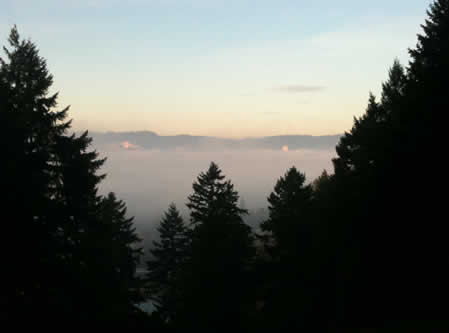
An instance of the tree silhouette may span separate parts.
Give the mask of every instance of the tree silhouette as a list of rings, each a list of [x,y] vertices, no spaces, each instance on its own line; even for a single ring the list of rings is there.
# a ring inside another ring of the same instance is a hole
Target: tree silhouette
[[[70,121],[66,121],[68,107],[61,110],[56,110],[58,94],[48,94],[54,80],[35,45],[29,40],[21,40],[16,27],[13,27],[8,40],[11,49],[5,48],[6,58],[0,60],[0,119],[5,126],[1,132],[3,153],[9,157],[1,165],[1,172],[5,176],[2,184],[6,195],[1,198],[5,206],[4,217],[8,223],[4,223],[4,265],[9,268],[6,277],[9,288],[2,296],[2,320],[19,322],[24,318],[46,325],[68,320],[74,325],[84,322],[128,321],[137,311],[134,305],[138,289],[134,276],[135,268],[140,250],[135,246],[139,239],[131,225],[131,219],[126,219],[124,203],[116,200],[114,195],[103,198],[97,194],[99,184],[105,176],[97,174],[105,159],[98,159],[98,152],[90,150],[91,140],[86,132],[79,136],[66,134],[70,127]]]
[[[144,300],[141,290],[143,282],[134,275],[142,253],[142,248],[138,245],[141,241],[133,224],[133,218],[128,218],[126,204],[121,200],[117,199],[115,194],[111,192],[106,197],[102,197],[98,207],[97,214],[99,222],[90,233],[90,252],[96,253],[96,257],[92,261],[95,282],[94,286],[99,294],[101,302],[99,306],[106,309],[106,319],[111,321],[111,315],[125,322],[129,321],[132,316],[139,313],[136,304]],[[105,302],[110,308],[105,307]]]
[[[344,325],[351,324],[398,322],[398,318],[443,319],[448,308],[444,301],[448,294],[448,288],[444,282],[448,277],[448,247],[444,236],[448,231],[445,223],[441,223],[441,208],[443,204],[438,196],[428,195],[438,192],[435,183],[421,179],[423,175],[430,175],[434,167],[431,156],[440,155],[441,141],[438,136],[441,131],[439,113],[449,107],[448,81],[449,67],[449,0],[437,0],[431,6],[423,28],[424,34],[418,36],[418,44],[415,49],[410,50],[411,62],[405,71],[397,61],[392,65],[387,82],[382,85],[382,93],[379,103],[371,96],[366,114],[359,119],[355,119],[353,129],[342,137],[337,147],[338,157],[333,161],[335,169],[333,201],[333,220],[329,220],[329,229],[334,238],[333,244],[336,255],[337,299],[336,313],[337,321]],[[401,324],[410,325],[404,319]]]
[[[173,321],[175,317],[176,302],[179,302],[178,288],[179,278],[179,273],[186,261],[188,243],[187,228],[174,203],[171,203],[157,229],[160,237],[160,241],[153,241],[154,248],[150,250],[155,259],[147,261],[147,274],[146,278],[147,284],[147,293],[151,300],[155,301],[158,309],[164,319]]]
[[[403,107],[398,110],[394,125],[400,135],[394,150],[392,158],[393,169],[396,173],[401,172],[398,184],[402,189],[400,198],[396,204],[394,215],[397,220],[402,222],[396,233],[403,237],[407,254],[401,279],[402,285],[407,288],[400,294],[409,296],[404,298],[409,314],[418,312],[421,317],[445,319],[449,306],[445,300],[449,297],[449,290],[446,282],[449,278],[449,247],[446,236],[449,231],[447,224],[440,216],[444,216],[445,197],[437,194],[441,188],[433,181],[409,181],[418,175],[429,175],[434,174],[438,159],[446,145],[443,136],[445,132],[444,123],[440,120],[445,110],[449,109],[449,0],[436,0],[431,4],[416,47],[409,51],[411,59],[407,71],[407,83],[405,89]],[[415,289],[412,295],[406,294],[411,288]],[[390,199],[398,196],[390,195]]]
[[[5,47],[6,59],[0,58],[0,74],[1,94],[0,121],[5,125],[2,131],[2,153],[7,157],[1,165],[3,178],[2,183],[5,195],[1,198],[5,208],[4,222],[5,247],[2,252],[5,256],[4,266],[9,268],[6,285],[10,286],[5,294],[7,307],[6,318],[11,319],[18,313],[32,314],[43,308],[58,308],[63,294],[51,287],[58,284],[60,268],[63,264],[59,224],[56,214],[57,208],[53,199],[57,178],[57,159],[53,148],[57,140],[70,127],[70,122],[64,122],[68,108],[59,111],[55,109],[57,102],[57,94],[47,95],[53,81],[52,75],[48,73],[45,60],[39,56],[37,48],[29,41],[21,41],[16,27],[11,30],[8,41],[10,49]],[[16,248],[13,254],[9,251],[12,247]]]
[[[205,174],[201,172],[193,186],[194,193],[189,196],[187,206],[190,210],[191,224],[193,228],[191,235],[191,256],[184,272],[184,281],[185,285],[183,311],[185,316],[183,320],[183,325],[192,325],[198,328],[220,330],[231,327],[237,327],[242,324],[247,311],[249,291],[247,287],[249,266],[254,254],[253,240],[250,228],[243,223],[242,216],[247,211],[238,207],[238,201],[239,197],[231,182],[225,178],[218,166],[213,161]]]
[[[261,224],[261,230],[265,233],[262,238],[272,259],[266,265],[264,274],[267,278],[265,287],[266,291],[265,304],[262,312],[265,329],[272,330],[305,329],[308,325],[317,324],[314,317],[316,304],[322,301],[315,294],[320,287],[318,284],[317,269],[320,259],[318,255],[317,232],[313,217],[313,186],[305,184],[305,175],[292,166],[277,182],[273,191],[268,197],[269,218]]]
[[[267,242],[267,246],[271,247],[271,251],[274,257],[278,259],[283,255],[296,254],[295,248],[298,243],[298,228],[301,222],[306,224],[309,219],[310,209],[312,194],[312,189],[310,185],[305,185],[305,175],[301,173],[293,166],[277,182],[273,190],[268,198],[269,219],[261,224],[261,231],[268,232],[271,239]]]

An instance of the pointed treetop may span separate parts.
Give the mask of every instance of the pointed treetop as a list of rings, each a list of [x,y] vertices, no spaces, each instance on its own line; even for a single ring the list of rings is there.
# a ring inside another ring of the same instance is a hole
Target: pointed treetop
[[[211,162],[209,167],[205,175],[207,178],[222,180],[220,179],[224,179],[224,176],[220,173],[222,173],[222,171],[216,163],[212,162]]]
[[[240,219],[240,215],[247,214],[247,210],[238,207],[239,196],[230,180],[225,180],[225,176],[221,174],[221,170],[216,163],[212,161],[206,173],[201,172],[197,179],[192,185],[194,193],[188,197],[187,207],[190,209],[191,221],[192,224],[201,223],[217,217],[228,219]]]
[[[8,41],[12,47],[18,47],[20,43],[20,36],[16,25],[14,25],[10,32],[9,39],[8,37]]]
[[[284,176],[279,178],[275,186],[275,192],[281,196],[286,195],[291,191],[295,191],[295,189],[301,188],[304,184],[306,179],[305,174],[298,171],[293,165],[284,175]]]
[[[430,9],[427,12],[428,17],[422,26],[423,34],[418,34],[418,43],[414,49],[409,49],[409,53],[411,57],[409,72],[410,78],[417,81],[422,80],[424,76],[428,76],[431,81],[432,73],[436,73],[443,76],[447,74],[449,63],[448,54],[449,56],[449,0],[437,0],[430,5]]]

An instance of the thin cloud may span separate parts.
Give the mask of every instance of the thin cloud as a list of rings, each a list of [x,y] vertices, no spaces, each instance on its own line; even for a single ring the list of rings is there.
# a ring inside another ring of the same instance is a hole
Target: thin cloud
[[[310,92],[320,92],[322,91],[326,88],[322,86],[318,86],[298,85],[284,85],[286,86],[282,86],[275,88],[276,91],[285,93],[294,94]]]

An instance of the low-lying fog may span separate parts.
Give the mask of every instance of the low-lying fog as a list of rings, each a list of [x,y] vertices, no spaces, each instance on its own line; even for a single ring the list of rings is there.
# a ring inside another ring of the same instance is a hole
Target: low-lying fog
[[[255,213],[268,206],[266,199],[278,178],[283,175],[288,168],[295,166],[305,174],[309,182],[321,174],[323,169],[332,170],[331,158],[335,156],[335,147],[339,136],[327,137],[325,144],[316,145],[324,137],[311,137],[297,136],[261,138],[261,144],[254,144],[257,139],[248,147],[240,140],[232,140],[232,145],[216,143],[217,138],[212,145],[203,144],[207,137],[202,137],[201,149],[194,145],[184,146],[179,143],[174,146],[163,145],[162,149],[153,145],[147,149],[143,143],[154,142],[155,134],[150,132],[142,142],[125,141],[126,133],[117,138],[118,133],[104,134],[93,134],[95,147],[103,157],[108,157],[103,169],[107,176],[100,188],[101,193],[113,191],[126,202],[129,215],[134,216],[137,227],[141,232],[152,229],[160,220],[162,214],[171,202],[175,203],[184,217],[189,217],[185,205],[188,195],[192,193],[192,184],[201,172],[206,171],[211,161],[217,163],[227,178],[231,179],[242,200],[241,205]],[[159,141],[167,142],[177,137],[163,137],[155,135]],[[181,143],[186,141],[182,137],[178,137]],[[303,145],[305,137],[308,141]],[[303,147],[308,145],[314,148]],[[102,137],[96,141],[97,136]]]

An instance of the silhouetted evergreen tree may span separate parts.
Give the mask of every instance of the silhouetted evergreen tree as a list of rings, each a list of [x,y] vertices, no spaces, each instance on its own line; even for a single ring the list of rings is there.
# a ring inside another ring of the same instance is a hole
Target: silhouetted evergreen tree
[[[426,20],[422,26],[423,32],[418,37],[418,42],[415,48],[409,51],[411,58],[407,71],[407,82],[404,92],[403,107],[398,110],[394,125],[399,138],[396,143],[392,156],[393,172],[402,176],[396,180],[402,194],[392,193],[387,197],[391,203],[396,200],[393,213],[396,220],[401,222],[396,231],[396,235],[400,235],[404,241],[401,245],[395,243],[395,248],[406,260],[397,282],[403,288],[398,296],[403,299],[407,311],[422,319],[447,319],[449,291],[447,283],[449,276],[449,245],[447,241],[448,227],[442,218],[444,214],[445,198],[439,194],[441,186],[431,179],[424,179],[434,173],[439,157],[446,147],[444,135],[446,129],[441,115],[449,108],[449,0],[436,0],[430,6]],[[423,181],[412,181],[417,175],[422,175]]]
[[[312,190],[311,186],[305,184],[305,175],[292,166],[277,182],[272,193],[268,197],[269,207],[269,219],[261,224],[262,231],[267,232],[271,240],[267,240],[267,246],[271,248],[272,256],[276,259],[288,254],[297,255],[296,247],[298,244],[298,233],[302,222],[304,224],[309,222],[310,209],[312,194]]]
[[[193,194],[189,196],[187,205],[190,210],[192,230],[191,256],[183,273],[184,283],[183,298],[183,325],[193,326],[199,329],[225,330],[231,327],[236,328],[242,326],[249,308],[254,305],[250,304],[248,282],[250,264],[254,254],[253,240],[250,228],[243,223],[242,216],[247,211],[238,207],[238,201],[239,197],[231,182],[225,178],[218,166],[212,162],[206,173],[201,173],[193,185]]]
[[[11,49],[5,48],[6,58],[0,58],[1,122],[4,126],[1,132],[1,144],[2,152],[6,158],[1,162],[2,186],[4,193],[1,200],[4,205],[3,216],[3,234],[5,238],[2,243],[5,247],[2,251],[4,267],[8,267],[8,274],[5,274],[7,289],[5,293],[7,307],[6,316],[10,319],[15,315],[20,313],[33,314],[40,310],[57,308],[62,297],[61,293],[52,287],[59,281],[59,271],[63,263],[59,233],[60,229],[55,215],[56,207],[53,197],[56,180],[56,157],[53,149],[55,142],[68,128],[70,123],[65,121],[67,109],[55,110],[57,94],[48,95],[53,79],[47,70],[45,60],[39,56],[37,48],[29,41],[20,40],[16,27],[11,30],[8,41]]]
[[[320,289],[318,269],[320,258],[318,250],[317,235],[318,231],[313,216],[312,193],[313,195],[312,185],[305,185],[305,175],[292,166],[277,182],[272,193],[268,197],[269,219],[261,224],[261,228],[265,233],[265,243],[272,258],[266,268],[265,277],[267,275],[265,304],[262,312],[266,330],[280,330],[301,329],[319,324],[315,317],[317,304],[322,300],[318,297]]]
[[[6,293],[2,293],[2,305],[6,306],[2,314],[4,319],[20,323],[23,318],[39,324],[55,324],[61,320],[75,324],[87,321],[107,322],[112,321],[127,322],[132,314],[138,314],[133,304],[136,300],[133,296],[138,290],[134,284],[134,271],[139,250],[133,247],[138,240],[131,226],[131,220],[125,218],[124,204],[112,196],[102,199],[97,193],[98,185],[105,176],[96,174],[104,162],[95,151],[89,151],[91,140],[86,133],[78,136],[66,134],[70,126],[70,121],[65,121],[68,109],[56,110],[57,94],[49,95],[53,79],[47,69],[45,60],[39,56],[37,48],[32,42],[21,40],[15,26],[11,31],[9,39],[10,49],[5,48],[6,58],[0,60],[0,119],[5,128],[1,133],[3,151],[8,158],[1,165],[2,180],[5,196],[1,198],[4,205],[4,243],[4,265],[8,268]]]
[[[179,273],[186,261],[188,243],[187,228],[175,205],[171,203],[168,210],[165,214],[157,229],[160,237],[160,241],[153,241],[154,246],[150,251],[155,258],[147,262],[146,289],[150,299],[155,302],[159,312],[164,319],[172,321],[175,316],[176,302],[180,302],[178,294]]]
[[[326,330],[326,324],[328,329],[334,325],[330,324],[335,317],[335,308],[336,290],[335,286],[336,276],[336,247],[341,247],[341,239],[337,239],[334,234],[336,219],[335,213],[338,202],[335,198],[335,174],[328,174],[325,169],[320,176],[315,179],[312,183],[313,192],[312,197],[313,215],[312,220],[314,224],[312,230],[313,244],[314,246],[310,258],[314,263],[309,273],[312,278],[316,288],[312,303],[309,310],[313,319],[311,329],[317,329]]]
[[[416,175],[430,175],[434,167],[431,156],[441,153],[434,150],[442,142],[437,138],[440,128],[439,113],[449,107],[448,81],[449,73],[449,1],[439,0],[431,5],[426,22],[423,26],[424,34],[419,36],[417,48],[410,50],[411,60],[406,72],[396,61],[390,71],[388,81],[382,85],[382,94],[379,103],[371,96],[366,114],[355,121],[352,130],[342,137],[337,147],[338,156],[334,161],[335,170],[333,198],[335,202],[334,221],[329,221],[336,257],[337,290],[336,319],[342,325],[412,325],[409,320],[444,319],[448,309],[444,300],[449,293],[445,281],[448,277],[448,247],[443,235],[447,234],[447,226],[440,219],[442,203],[438,197],[428,194],[438,192],[434,182],[424,180]]]
[[[327,170],[323,170],[320,176],[317,177],[312,183],[312,188],[315,193],[319,192],[324,188],[326,187],[329,182],[331,178],[331,177],[327,172]]]
[[[94,275],[91,279],[97,281],[93,285],[96,289],[101,303],[97,305],[103,308],[107,319],[123,319],[124,322],[131,321],[133,317],[139,314],[136,304],[144,300],[142,291],[143,282],[136,277],[136,269],[142,254],[142,248],[138,245],[141,241],[133,224],[133,217],[127,217],[126,204],[121,200],[117,199],[114,193],[109,193],[106,197],[102,197],[97,210],[99,223],[95,226],[95,230],[91,230],[89,239],[92,251],[96,256],[91,259]]]

